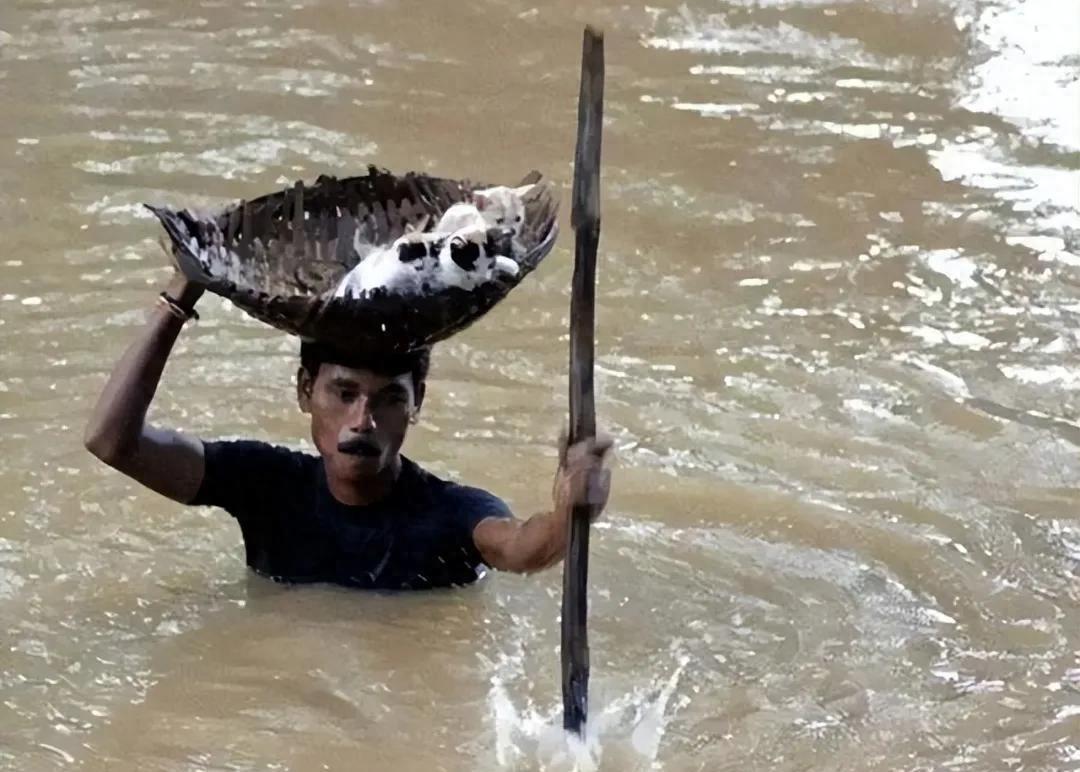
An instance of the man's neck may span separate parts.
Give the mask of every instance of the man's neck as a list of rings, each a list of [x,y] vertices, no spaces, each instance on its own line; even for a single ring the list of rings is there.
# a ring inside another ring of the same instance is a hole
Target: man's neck
[[[386,498],[391,492],[401,472],[402,461],[399,453],[388,465],[374,475],[360,478],[353,477],[339,478],[331,475],[328,467],[324,466],[324,472],[329,490],[334,499],[347,506],[368,506]]]

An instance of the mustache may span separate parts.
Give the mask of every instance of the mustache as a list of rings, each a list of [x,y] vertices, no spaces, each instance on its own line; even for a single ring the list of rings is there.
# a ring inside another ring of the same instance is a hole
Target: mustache
[[[341,453],[360,456],[376,456],[381,454],[381,448],[372,438],[364,436],[358,436],[338,443],[337,449]]]

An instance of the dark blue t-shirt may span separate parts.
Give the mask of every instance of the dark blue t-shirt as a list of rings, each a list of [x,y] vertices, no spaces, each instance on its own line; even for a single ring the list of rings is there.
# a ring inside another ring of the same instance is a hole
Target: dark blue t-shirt
[[[471,535],[476,525],[487,517],[510,517],[510,511],[502,500],[483,490],[441,480],[402,456],[401,474],[387,497],[370,506],[351,506],[340,503],[329,493],[322,458],[257,441],[205,442],[205,479],[191,504],[222,507],[237,519],[242,530],[248,565],[258,573],[286,582],[326,582],[371,589],[419,589],[469,584],[487,571]]]

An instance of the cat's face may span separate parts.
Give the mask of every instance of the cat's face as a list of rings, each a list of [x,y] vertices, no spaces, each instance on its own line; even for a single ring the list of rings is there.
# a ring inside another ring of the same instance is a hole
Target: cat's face
[[[493,268],[495,255],[509,253],[509,230],[504,228],[487,230],[478,229],[457,234],[450,239],[448,245],[450,258],[457,267],[468,273],[486,275]]]
[[[473,195],[474,204],[484,217],[485,221],[492,227],[511,229],[514,236],[520,235],[524,224],[525,209],[523,197],[534,185],[527,185],[515,188],[501,186],[475,191]]]
[[[490,268],[490,259],[487,253],[485,241],[486,237],[480,230],[466,236],[456,235],[450,239],[449,246],[450,258],[457,267],[468,273],[481,273]]]

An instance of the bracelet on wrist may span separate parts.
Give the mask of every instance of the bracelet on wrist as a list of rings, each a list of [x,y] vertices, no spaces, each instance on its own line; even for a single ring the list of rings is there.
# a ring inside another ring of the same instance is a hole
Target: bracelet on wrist
[[[174,298],[170,296],[167,292],[162,291],[157,300],[158,304],[164,307],[170,314],[184,322],[193,319],[197,321],[200,317],[194,308],[185,308]]]

